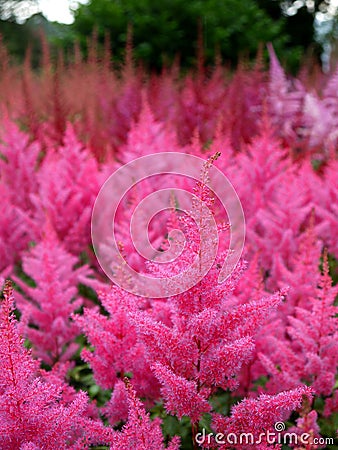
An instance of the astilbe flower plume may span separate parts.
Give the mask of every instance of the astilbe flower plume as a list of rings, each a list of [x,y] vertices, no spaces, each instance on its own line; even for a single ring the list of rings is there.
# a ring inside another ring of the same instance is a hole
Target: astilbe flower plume
[[[10,199],[11,203],[25,211],[32,209],[32,203],[30,195],[36,191],[37,187],[37,179],[36,174],[41,147],[38,141],[30,142],[30,136],[19,129],[17,125],[6,116],[2,122],[0,132],[0,166],[1,184],[6,185],[10,193]]]
[[[316,232],[330,252],[338,259],[338,246],[336,237],[338,233],[338,223],[337,219],[338,213],[338,183],[337,178],[338,162],[333,153],[327,164],[326,163],[322,169],[322,174],[309,174],[309,169],[305,174],[306,179],[305,182],[308,188],[311,201],[314,206],[315,220],[315,228]]]
[[[304,146],[305,139],[297,134],[297,126],[302,125],[298,122],[301,118],[302,102],[304,94],[304,89],[299,80],[292,80],[288,78],[280,64],[273,49],[272,44],[269,47],[270,61],[269,98],[269,108],[273,118],[273,123],[278,126],[282,123],[281,132],[282,136],[289,144],[295,142],[297,147]]]
[[[177,437],[173,438],[167,447],[164,446],[163,441],[163,437],[160,425],[162,421],[158,418],[150,420],[149,414],[145,411],[144,407],[139,399],[137,398],[136,393],[128,379],[125,379],[127,393],[128,409],[128,420],[120,432],[115,432],[113,444],[110,448],[112,450],[129,450],[132,448],[139,450],[161,450],[165,448],[172,450],[178,450],[180,441]]]
[[[239,263],[229,278],[222,284],[217,283],[220,270],[223,253],[216,260],[207,275],[193,287],[184,293],[168,298],[167,302],[169,307],[171,324],[165,324],[151,316],[148,311],[135,311],[130,314],[138,333],[139,339],[146,347],[146,357],[162,386],[161,392],[167,412],[181,418],[186,415],[191,418],[193,440],[198,430],[198,421],[202,418],[203,414],[212,410],[209,398],[218,388],[234,390],[238,384],[236,378],[242,366],[249,362],[255,349],[254,337],[258,327],[264,323],[271,312],[277,308],[284,296],[283,292],[257,300],[234,306],[231,296],[244,268],[243,263]],[[200,255],[196,230],[188,226],[184,228],[188,248],[196,256]],[[200,182],[194,192],[211,207],[213,203],[204,184]],[[208,222],[204,210],[199,208],[199,202],[193,202],[199,226],[208,228]],[[291,411],[301,397],[301,389],[293,394],[298,400],[292,400],[292,394],[283,393],[286,403],[288,399]],[[250,421],[250,414],[248,409],[246,420]],[[274,404],[273,396],[270,405]]]
[[[26,250],[30,241],[34,238],[34,234],[29,226],[29,217],[23,210],[12,203],[12,195],[7,186],[2,184],[1,179],[0,180],[0,194],[2,200],[0,206],[0,273],[3,272],[7,277],[12,270],[13,265],[19,261],[22,251]]]
[[[47,364],[52,365],[58,361],[65,362],[76,352],[78,346],[74,341],[79,332],[79,328],[71,319],[71,315],[82,306],[83,300],[78,294],[78,283],[90,283],[89,276],[91,272],[87,266],[76,267],[79,263],[78,258],[66,251],[56,235],[51,225],[45,227],[43,239],[22,257],[22,266],[24,273],[34,281],[34,286],[30,286],[24,282],[17,276],[12,277],[23,291],[23,295],[18,295],[18,306],[22,314],[21,320],[22,326],[25,326],[24,334],[30,341],[33,347],[33,352],[36,357],[40,358]]]
[[[142,102],[142,108],[137,122],[132,124],[127,136],[127,142],[125,146],[121,146],[121,157],[125,163],[142,156],[149,154],[162,152],[166,147],[170,151],[178,151],[178,145],[176,141],[176,136],[172,129],[165,127],[163,123],[156,121],[153,114],[145,93],[143,93]]]
[[[311,209],[311,204],[307,204],[298,175],[297,167],[293,166],[289,153],[276,136],[275,130],[268,118],[263,117],[260,127],[260,132],[236,159],[234,166],[229,169],[237,192],[241,200],[246,218],[246,234],[247,244],[246,257],[251,259],[253,255],[259,253],[260,263],[265,270],[269,270],[273,281],[277,257],[287,266],[292,255],[296,249],[297,243],[301,228],[305,221]],[[249,181],[243,184],[243,179]],[[293,195],[296,189],[298,195]],[[271,290],[277,287],[272,285]]]
[[[96,383],[104,389],[114,389],[112,397],[103,410],[109,421],[113,424],[126,418],[126,397],[121,386],[121,380],[130,372],[133,376],[133,384],[138,396],[143,397],[152,402],[159,397],[159,385],[146,360],[144,345],[138,341],[135,326],[130,319],[129,312],[138,309],[139,298],[127,293],[118,287],[114,287],[101,293],[99,297],[108,315],[104,315],[95,307],[85,308],[83,316],[75,316],[76,324],[84,331],[93,351],[85,348],[82,352],[82,357],[92,368]]]
[[[101,422],[91,420],[83,415],[88,403],[88,398],[84,392],[77,393],[69,403],[61,402],[62,390],[59,385],[45,381],[39,376],[38,361],[32,359],[31,352],[24,347],[23,339],[19,335],[17,323],[13,311],[13,293],[11,285],[8,281],[4,289],[4,298],[1,305],[0,316],[0,361],[1,365],[0,380],[0,447],[10,450],[25,449],[43,449],[51,450],[58,448],[80,449],[89,448],[89,444],[107,443],[111,442],[111,430],[104,428]]]
[[[21,252],[27,248],[28,244],[34,237],[33,229],[31,225],[32,207],[32,202],[30,196],[37,190],[37,181],[36,172],[38,168],[38,159],[41,145],[37,142],[30,142],[29,135],[21,131],[17,125],[6,116],[2,120],[0,131],[0,194],[2,199],[0,209],[0,272],[6,269],[11,270],[11,265],[19,261]]]
[[[279,287],[288,286],[289,288],[287,300],[282,306],[281,310],[286,321],[288,315],[294,315],[294,307],[302,307],[307,310],[308,304],[308,299],[313,298],[316,294],[316,289],[320,279],[320,274],[318,270],[318,266],[320,259],[322,248],[322,243],[315,233],[314,222],[314,216],[312,215],[309,226],[302,234],[299,239],[299,244],[294,254],[290,259],[287,267],[283,260],[277,254],[275,258],[275,271],[274,276]]]
[[[29,197],[34,205],[34,222],[36,237],[38,239],[46,221],[50,221],[60,240],[68,251],[77,254],[87,249],[90,241],[90,226],[91,210],[99,189],[99,179],[97,163],[95,159],[77,138],[73,127],[68,125],[64,138],[64,146],[55,150],[50,148],[44,159],[37,175],[38,183],[38,190]]]
[[[323,447],[323,445],[317,444],[314,442],[319,442],[320,437],[321,437],[319,432],[320,430],[319,426],[317,422],[318,416],[317,412],[314,410],[310,410],[312,411],[308,411],[296,420],[296,426],[289,429],[288,430],[289,433],[294,433],[298,436],[306,435],[307,439],[306,438],[307,442],[300,446],[296,444],[292,445],[290,442],[290,445],[296,450],[315,450]],[[316,441],[313,440],[316,439]]]
[[[224,435],[233,437],[232,441],[221,444],[219,448],[239,449],[242,450],[251,449],[255,442],[255,447],[260,449],[279,448],[276,432],[274,426],[276,422],[283,421],[287,419],[292,411],[301,407],[303,402],[311,401],[312,396],[312,392],[310,388],[304,386],[289,391],[285,391],[275,395],[268,395],[262,394],[256,399],[245,399],[232,407],[231,413],[231,417],[225,417],[214,413],[212,426],[215,431]],[[247,433],[252,433],[253,437],[253,442],[248,441],[250,445],[246,445],[246,441],[240,442],[239,437]],[[275,434],[276,442],[272,442],[267,439],[267,431]]]
[[[270,337],[273,343],[269,354],[260,354],[261,361],[271,377],[268,385],[272,392],[288,385],[299,385],[305,380],[311,385],[315,394],[319,396],[329,397],[328,401],[334,394],[335,378],[337,373],[338,357],[337,334],[338,330],[337,307],[334,303],[338,290],[337,286],[331,286],[332,281],[329,274],[328,267],[327,254],[324,252],[323,265],[323,272],[319,279],[318,286],[315,291],[315,295],[308,298],[308,303],[306,309],[304,304],[295,308],[295,314],[288,317],[287,338],[283,340],[278,340]],[[280,354],[288,356],[281,359]]]

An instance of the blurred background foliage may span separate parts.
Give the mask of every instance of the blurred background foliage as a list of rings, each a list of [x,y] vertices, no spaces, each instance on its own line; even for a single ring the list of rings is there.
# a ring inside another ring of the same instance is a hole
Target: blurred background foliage
[[[313,16],[308,12],[300,18],[301,24],[290,26],[291,17],[284,16],[279,3],[273,0],[248,0],[241,2],[234,0],[196,0],[187,2],[186,0],[163,0],[157,3],[150,0],[124,0],[123,2],[107,0],[93,0],[87,5],[83,5],[75,12],[74,33],[80,40],[84,49],[84,38],[96,25],[99,38],[101,42],[106,31],[110,33],[113,53],[118,60],[122,56],[127,37],[126,31],[128,23],[132,25],[134,54],[135,59],[140,59],[149,67],[158,68],[167,63],[171,63],[177,54],[183,67],[194,65],[196,61],[199,27],[203,38],[203,49],[207,63],[213,63],[217,54],[221,55],[223,60],[235,64],[241,56],[251,58],[255,56],[260,43],[272,42],[278,54],[294,68],[301,56],[308,51],[320,52],[319,46],[314,42]]]
[[[123,59],[128,38],[128,26],[132,33],[133,54],[136,61],[141,61],[149,69],[159,70],[165,65],[170,65],[177,57],[183,69],[195,66],[198,49],[203,49],[205,62],[212,65],[217,57],[234,67],[240,58],[249,59],[255,57],[260,44],[272,42],[281,61],[293,72],[297,71],[304,58],[312,59],[319,62],[323,49],[327,51],[336,37],[337,19],[337,12],[333,1],[297,0],[292,1],[266,0],[247,0],[243,2],[235,0],[164,0],[157,2],[150,0],[91,0],[74,10],[74,23],[70,25],[49,22],[42,14],[37,12],[21,24],[22,11],[29,8],[38,12],[38,0],[0,0],[0,32],[12,56],[18,61],[22,60],[28,47],[31,51],[33,66],[38,66],[41,50],[41,35],[45,36],[56,53],[61,49],[70,55],[75,42],[79,42],[82,52],[86,55],[90,36],[95,32],[100,46],[109,37],[114,60],[118,62]],[[322,27],[323,33],[319,33],[314,26],[319,13],[323,16],[326,28]]]

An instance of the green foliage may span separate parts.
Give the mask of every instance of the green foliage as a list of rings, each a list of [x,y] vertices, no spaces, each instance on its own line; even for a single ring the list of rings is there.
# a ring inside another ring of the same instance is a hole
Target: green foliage
[[[314,401],[313,408],[317,411],[319,416],[318,423],[320,427],[320,435],[324,438],[331,438],[336,436],[336,432],[338,428],[338,412],[335,412],[328,417],[323,417],[323,413],[325,402],[324,398],[320,397],[316,397]],[[325,448],[334,450],[333,449],[338,450],[338,445],[329,445]]]
[[[151,410],[151,418],[160,417],[162,421],[162,427],[163,435],[168,443],[173,436],[180,436],[181,440],[181,448],[188,450],[193,448],[192,444],[191,423],[189,418],[184,416],[180,421],[176,416],[168,415],[166,412],[163,403],[158,402]],[[239,399],[231,395],[231,392],[219,389],[210,399],[213,411],[225,415],[230,415],[231,406],[239,401]],[[213,432],[211,425],[211,414],[208,413],[203,415],[198,425],[199,430],[205,429],[206,434]]]
[[[290,16],[284,15],[286,2],[275,0],[247,0],[246,2],[214,0],[163,0],[159,2],[148,0],[91,0],[86,4],[80,5],[75,12],[75,22],[72,26],[49,22],[40,14],[35,14],[23,24],[16,23],[18,7],[25,2],[21,0],[8,1],[0,0],[0,32],[3,36],[10,53],[20,62],[23,58],[27,47],[31,47],[33,67],[37,67],[41,59],[40,34],[44,34],[52,45],[52,55],[59,47],[71,52],[75,41],[79,41],[84,52],[88,51],[88,40],[95,29],[102,45],[107,34],[110,38],[115,61],[119,62],[123,61],[128,35],[128,25],[132,25],[133,54],[136,60],[142,60],[148,68],[159,69],[164,65],[170,65],[178,54],[182,68],[195,66],[198,49],[198,28],[203,38],[203,51],[207,64],[213,64],[217,55],[221,55],[224,60],[235,65],[240,57],[251,58],[255,56],[260,45],[271,41],[280,59],[291,71],[296,72],[305,55],[318,57],[322,47],[314,41],[314,12],[318,10],[320,2],[315,2],[315,11],[310,11],[304,6],[298,9],[297,14]],[[32,4],[36,4],[36,0],[29,0]]]
[[[338,283],[338,262],[334,255],[329,253],[328,252],[328,257],[329,271],[330,276],[332,279],[332,284],[335,285]],[[320,269],[322,272],[323,268],[323,256],[321,258],[320,265]]]
[[[13,58],[19,62],[23,60],[27,47],[28,42],[34,57],[33,64],[36,65],[41,51],[40,39],[39,35],[32,31],[28,24],[21,25],[14,22],[0,20],[0,33],[3,40],[9,53]]]
[[[50,22],[41,14],[35,14],[28,19],[25,23],[19,24],[14,21],[8,20],[0,20],[0,35],[13,62],[20,63],[23,61],[28,48],[30,49],[31,58],[30,58],[32,66],[36,68],[40,65],[42,54],[42,44],[41,39],[43,35],[53,44],[53,41],[66,42],[69,37],[68,26]]]
[[[75,21],[72,27],[74,33],[85,48],[88,37],[95,27],[99,41],[103,42],[106,32],[110,35],[113,54],[118,61],[122,58],[127,40],[128,23],[132,26],[134,55],[136,60],[142,60],[148,67],[159,68],[165,63],[171,63],[178,53],[183,67],[195,64],[198,45],[198,27],[201,26],[203,37],[203,50],[207,63],[213,63],[217,51],[226,60],[236,64],[239,56],[254,57],[260,43],[272,42],[277,52],[284,51],[288,58],[301,53],[299,48],[286,49],[290,42],[290,38],[285,31],[285,19],[281,13],[278,19],[273,18],[253,0],[242,2],[234,0],[197,0],[190,2],[183,0],[165,0],[161,2],[128,0],[121,2],[117,0],[92,0],[87,4],[81,5],[75,13]]]
[[[98,406],[101,406],[108,402],[111,396],[111,391],[101,389],[95,382],[92,371],[88,365],[89,364],[84,363],[79,359],[77,359],[77,364],[68,372],[69,380],[70,384],[78,390],[80,389],[88,393],[90,399],[95,401]]]
[[[190,419],[184,416],[180,421],[176,416],[172,416],[167,414],[162,403],[158,403],[151,409],[150,414],[151,418],[160,417],[162,421],[162,429],[166,442],[170,441],[172,437],[176,436],[180,436],[181,440],[181,449],[192,449],[191,424]]]

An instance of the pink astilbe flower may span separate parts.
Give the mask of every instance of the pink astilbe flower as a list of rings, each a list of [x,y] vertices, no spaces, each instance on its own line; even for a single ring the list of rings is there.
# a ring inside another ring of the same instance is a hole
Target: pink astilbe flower
[[[155,248],[160,246],[166,232],[165,222],[160,218],[156,218],[148,225],[148,214],[144,207],[135,225],[132,236],[130,232],[130,222],[136,208],[145,197],[153,192],[158,188],[165,187],[157,177],[152,177],[150,182],[148,179],[141,181],[140,186],[130,190],[124,200],[120,205],[117,211],[117,222],[115,227],[116,239],[120,244],[124,259],[128,262],[129,265],[139,272],[145,271],[145,258],[135,251],[133,236],[141,235],[147,230],[149,238]],[[111,259],[111,256],[114,251],[108,246],[106,251],[107,257]]]
[[[75,352],[79,346],[73,341],[79,333],[79,327],[70,319],[72,314],[82,306],[83,301],[78,295],[78,290],[77,286],[80,281],[85,282],[90,272],[88,266],[75,267],[79,260],[64,249],[51,226],[45,228],[45,233],[43,239],[27,253],[23,257],[22,267],[24,271],[35,283],[35,287],[28,286],[17,277],[13,277],[25,294],[18,297],[18,306],[22,313],[22,322],[28,324],[25,328],[25,335],[33,345],[33,354],[51,366],[58,361],[66,362]]]
[[[276,133],[267,119],[263,118],[260,128],[260,134],[254,138],[246,150],[237,155],[228,170],[242,203],[246,219],[246,234],[247,246],[245,256],[250,260],[254,254],[259,254],[259,263],[269,275],[268,288],[272,290],[276,289],[282,265],[290,271],[294,254],[299,246],[304,230],[307,226],[312,213],[314,217],[314,227],[316,235],[328,246],[329,252],[336,254],[336,242],[333,236],[337,235],[337,183],[335,174],[338,171],[333,156],[320,172],[315,172],[310,161],[306,160],[296,164],[292,160],[290,156],[290,149],[283,147],[281,143],[276,137]],[[248,180],[244,184],[243,179]]]
[[[51,370],[47,370],[41,369],[38,373],[42,380],[43,381],[54,385],[58,387],[61,393],[61,394],[58,400],[59,404],[66,406],[75,400],[78,394],[74,387],[69,384],[68,371],[74,368],[74,362],[69,361],[65,363],[55,363]],[[93,402],[88,402],[86,408],[83,412],[83,417],[91,418],[96,420],[99,419],[99,411],[94,400]]]
[[[40,448],[38,446],[31,442],[27,443],[25,443],[20,446],[20,450],[40,450]]]
[[[24,211],[29,211],[32,207],[32,203],[30,197],[31,194],[36,192],[37,188],[37,180],[36,171],[38,168],[38,158],[40,150],[40,143],[36,141],[29,143],[30,136],[22,132],[14,122],[7,118],[2,122],[0,134],[0,176],[1,184],[6,185],[10,193],[10,202]]]
[[[151,109],[145,93],[143,93],[143,97],[142,108],[137,122],[131,126],[128,136],[126,145],[121,147],[121,156],[124,162],[126,163],[136,158],[150,154],[162,152],[166,150],[171,151],[178,151],[178,146],[175,134],[171,129],[165,127],[163,123],[156,121]]]
[[[296,426],[291,428],[286,431],[289,433],[294,433],[299,436],[306,435],[306,443],[304,442],[300,447],[298,443],[293,445],[290,443],[289,445],[296,450],[315,450],[323,447],[323,445],[315,444],[314,440],[315,438],[317,443],[321,437],[319,432],[320,430],[319,426],[317,422],[318,416],[317,412],[314,410],[312,410],[296,420]]]
[[[84,417],[82,413],[86,410],[88,400],[86,394],[82,392],[77,393],[72,401],[67,404],[60,402],[62,391],[59,386],[42,380],[37,374],[38,368],[38,362],[33,360],[29,351],[23,347],[23,339],[19,336],[16,320],[13,313],[13,300],[11,284],[7,283],[4,290],[4,299],[1,306],[0,319],[0,361],[1,365],[0,380],[0,447],[10,450],[16,450],[20,448],[42,448],[50,450],[57,448],[88,448],[90,443],[109,443],[111,439],[111,430],[104,428],[100,422],[96,422]]]
[[[163,437],[160,425],[162,421],[158,418],[151,421],[142,404],[136,396],[136,393],[128,380],[126,380],[126,386],[128,398],[129,410],[127,423],[124,425],[121,431],[114,434],[114,440],[110,450],[129,450],[133,448],[136,450],[161,450],[165,448],[172,450],[178,450],[180,441],[177,437],[173,438],[168,447],[165,447],[163,443]]]
[[[28,135],[20,131],[17,125],[12,121],[5,117],[0,130],[0,194],[1,198],[0,215],[0,272],[19,260],[21,252],[27,249],[28,244],[34,237],[34,229],[31,222],[32,208],[33,205],[30,196],[36,192],[38,183],[37,181],[38,158],[40,150],[40,144],[35,141],[30,144]]]
[[[322,99],[314,92],[305,92],[303,99],[303,111],[304,119],[303,117],[306,132],[303,131],[303,134],[307,139],[309,149],[320,150],[320,146],[323,146],[323,142],[326,148],[335,139],[334,118],[326,102],[326,98]]]
[[[115,89],[113,107],[108,109],[108,133],[117,149],[121,144],[126,143],[127,135],[134,121],[138,118],[142,105],[142,83],[139,75],[134,70],[131,63],[130,66],[127,66],[124,72],[124,80]],[[106,93],[104,91],[104,97],[106,97]],[[119,95],[115,95],[117,91]],[[95,132],[93,129],[93,135]]]
[[[152,74],[146,87],[149,100],[151,99],[151,103],[155,118],[160,121],[166,123],[171,127],[175,126],[177,117],[178,99],[179,93],[176,88],[176,81],[179,69],[176,61],[171,67],[164,68],[161,77]]]
[[[193,436],[196,431],[196,425],[204,413],[210,411],[209,396],[219,388],[233,390],[238,386],[237,376],[242,366],[250,361],[255,347],[253,337],[259,327],[266,321],[268,316],[281,302],[284,292],[258,300],[234,306],[233,292],[244,269],[244,264],[240,262],[225,282],[219,285],[218,281],[223,252],[216,260],[204,278],[188,290],[167,300],[170,310],[170,322],[166,324],[155,318],[148,311],[135,311],[130,314],[137,331],[139,339],[145,346],[146,356],[162,386],[161,390],[167,411],[180,417],[186,415],[190,417],[193,428]],[[189,219],[182,219],[189,252],[196,258],[207,259],[209,248],[204,248],[205,254],[200,251],[198,235],[195,228],[189,225]],[[196,200],[192,207],[197,218],[197,223],[204,232],[211,226],[205,211]],[[212,209],[213,201],[203,181],[196,185],[195,193],[202,202]],[[186,262],[181,256],[176,265],[175,270]],[[170,269],[163,272],[171,275]]]
[[[248,72],[245,67],[245,65],[239,64],[237,72],[233,77],[232,81],[227,88],[225,99],[225,110],[223,114],[224,125],[230,129],[232,146],[237,150],[242,150],[243,144],[251,141],[253,136],[259,132],[259,124],[261,119],[261,115],[266,99],[266,93],[267,89],[266,82],[266,75],[262,69],[263,61],[258,59],[254,67]]]
[[[333,393],[332,397],[327,398],[325,403],[325,407],[323,413],[324,417],[328,417],[332,414],[336,412],[338,412],[338,391],[336,388]]]
[[[275,271],[274,276],[277,283],[280,287],[288,285],[289,289],[287,300],[282,306],[281,310],[287,321],[287,316],[294,313],[294,308],[298,306],[308,309],[308,299],[315,296],[317,285],[320,279],[320,274],[318,270],[322,247],[320,240],[316,236],[312,218],[311,223],[305,232],[300,236],[298,248],[289,262],[289,267],[286,267],[277,254],[275,260]]]
[[[338,184],[337,180],[338,162],[332,155],[332,158],[324,168],[320,178],[315,176],[308,180],[309,188],[312,202],[314,203],[316,222],[315,231],[322,240],[330,253],[334,254],[337,259],[338,255],[338,246],[336,237],[338,233],[338,223],[337,219],[338,215]]]
[[[204,142],[212,138],[214,128],[224,107],[224,103],[226,91],[226,87],[222,81],[221,74],[216,69],[210,78],[205,77],[201,74],[196,80],[189,74],[184,81],[183,87],[179,93],[177,106],[178,110],[176,120],[178,130],[177,134],[182,145],[188,144],[188,142],[196,129]],[[203,85],[207,88],[205,90],[200,87]],[[178,116],[180,121],[177,122]],[[219,112],[217,115],[215,111]]]
[[[211,407],[207,400],[208,395],[210,391],[206,390],[208,392],[199,392],[199,388],[196,382],[187,380],[186,378],[179,376],[172,372],[171,370],[159,363],[155,363],[153,367],[154,373],[163,385],[161,392],[165,400],[166,410],[180,419],[185,415],[189,417],[193,423],[198,422],[202,414],[210,411]]]
[[[76,322],[86,335],[89,342],[93,348],[93,352],[85,348],[82,353],[82,357],[92,368],[96,382],[104,389],[112,389],[118,381],[128,373],[133,373],[133,384],[139,396],[152,400],[159,397],[159,385],[151,371],[145,357],[144,345],[138,341],[135,326],[130,319],[128,313],[133,310],[138,309],[137,303],[137,297],[127,293],[119,288],[115,287],[109,292],[99,294],[103,305],[109,314],[109,317],[100,313],[97,308],[85,309],[83,316],[76,316]],[[112,423],[116,420],[114,411],[111,419],[108,411],[112,411],[117,395],[120,399],[117,391],[113,396],[106,412]]]
[[[281,135],[289,145],[300,148],[306,148],[307,141],[306,137],[297,133],[299,129],[304,124],[304,120],[302,114],[303,99],[305,91],[299,80],[295,79],[288,79],[276,56],[271,44],[269,47],[270,61],[270,74],[268,97],[270,112],[273,118],[273,124],[279,127]]]
[[[316,152],[323,157],[323,148],[327,151],[330,145],[336,145],[337,139],[337,69],[333,76],[329,78],[322,92],[321,98],[312,88],[310,92],[306,90],[299,79],[291,78],[287,77],[276,56],[271,46],[269,47],[270,61],[270,75],[268,96],[269,104],[269,109],[272,115],[274,124],[278,124],[280,130],[280,134],[286,141],[298,153],[300,149],[303,153]]]
[[[311,309],[310,311],[300,308],[296,308],[296,317],[289,317],[290,323],[290,327],[288,327],[288,333],[295,343],[295,347],[300,346],[304,359],[304,372],[303,376],[312,380],[312,387],[317,395],[330,395],[334,386],[338,363],[338,320],[337,315],[338,307],[334,305],[335,298],[338,292],[338,286],[332,287],[332,281],[329,274],[327,254],[325,252],[323,260],[323,271],[315,297],[310,299]]]
[[[50,149],[43,162],[37,176],[39,185],[37,193],[32,194],[31,199],[35,207],[34,221],[36,234],[38,238],[46,220],[50,221],[60,240],[68,251],[77,254],[86,249],[90,241],[90,221],[92,207],[99,189],[99,180],[97,162],[78,140],[72,127],[69,125],[66,131],[64,139],[64,146],[55,151]]]
[[[308,307],[296,307],[294,316],[288,316],[289,325],[287,331],[289,339],[277,340],[272,337],[266,339],[273,344],[268,354],[260,355],[261,361],[272,378],[267,385],[272,392],[276,389],[282,389],[289,385],[299,385],[305,380],[310,383],[316,395],[330,396],[334,387],[338,364],[338,354],[337,337],[338,329],[337,308],[334,303],[338,288],[331,286],[332,281],[329,275],[327,257],[325,253],[323,265],[323,273],[319,280],[319,284],[315,291],[315,296],[308,298]]]
[[[338,137],[337,132],[337,96],[338,74],[338,64],[330,78],[328,78],[327,83],[323,92],[323,99],[322,103],[324,104],[326,110],[329,115],[329,125],[331,125],[330,133],[326,136],[327,140],[331,145],[335,146],[337,142]]]
[[[247,269],[245,272],[245,276],[240,278],[237,285],[234,290],[233,295],[235,304],[237,305],[242,302],[247,303],[248,299],[255,300],[257,301],[268,295],[264,288],[264,271],[262,267],[259,262],[260,258],[257,252],[250,261]]]
[[[240,436],[246,433],[252,433],[255,442],[264,444],[262,448],[278,448],[277,432],[273,425],[277,422],[282,421],[287,419],[292,411],[301,407],[302,403],[305,399],[311,399],[312,393],[311,389],[307,387],[300,387],[290,391],[285,391],[273,396],[262,394],[256,399],[245,399],[232,407],[231,413],[231,417],[224,417],[218,414],[213,415],[212,427],[217,433],[221,433],[226,436],[236,436],[237,441],[232,444],[228,443],[223,444],[218,448],[240,449],[242,450],[251,449],[253,443],[246,445],[246,441],[240,443]],[[272,443],[267,440],[267,431],[273,432],[276,439],[276,444]]]
[[[115,382],[115,383],[111,398],[105,406],[101,410],[106,417],[107,417],[110,424],[114,425],[121,421],[126,421],[128,417],[128,408],[129,410],[128,401],[128,397],[127,392],[125,388],[125,383],[120,379]]]
[[[276,281],[278,277],[276,264],[280,263],[287,268],[291,267],[291,262],[299,244],[303,229],[307,222],[310,215],[312,205],[307,203],[302,189],[302,185],[297,173],[290,172],[283,174],[283,180],[279,185],[276,191],[275,199],[271,201],[267,200],[264,209],[257,212],[256,217],[260,231],[257,236],[258,245],[259,250],[262,254],[262,260],[269,271],[269,280],[268,285],[271,290],[276,289]]]
[[[2,184],[0,178],[0,194],[1,198],[0,211],[0,273],[5,270],[8,272],[12,272],[12,266],[20,260],[21,252],[27,249],[29,242],[33,239],[34,235],[29,225],[29,218],[27,213],[12,203],[11,194],[9,191],[8,187]]]
[[[264,116],[260,126],[260,132],[245,149],[246,150],[238,154],[235,163],[235,168],[231,170],[232,179],[237,192],[241,200],[247,221],[248,233],[254,233],[259,235],[260,231],[259,222],[256,218],[257,213],[265,209],[268,203],[276,203],[280,185],[284,177],[291,169],[291,160],[288,153],[288,150],[283,147],[279,139],[275,135],[275,131],[268,119]],[[242,183],[244,178],[247,183]],[[255,244],[250,242],[250,245]]]

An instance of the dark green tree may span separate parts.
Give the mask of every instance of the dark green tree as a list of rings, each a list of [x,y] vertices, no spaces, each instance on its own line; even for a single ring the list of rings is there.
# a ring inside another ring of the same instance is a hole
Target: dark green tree
[[[250,57],[254,56],[260,43],[272,42],[277,51],[285,50],[287,55],[291,51],[286,49],[289,44],[289,36],[285,34],[284,29],[285,19],[280,12],[279,19],[272,19],[266,11],[253,0],[242,2],[235,0],[196,0],[192,1],[180,0],[164,0],[157,2],[150,0],[92,0],[87,4],[81,5],[75,13],[75,21],[72,28],[74,33],[83,45],[95,27],[101,43],[106,33],[110,34],[113,53],[116,59],[121,59],[126,42],[128,24],[132,24],[134,55],[136,59],[141,59],[151,68],[160,68],[164,62],[171,62],[178,53],[183,66],[189,66],[195,62],[197,52],[198,32],[198,24],[202,24],[203,36],[203,50],[208,63],[212,63],[217,49],[224,59],[233,63],[237,62],[239,55]]]
[[[30,47],[34,66],[38,64],[39,54],[41,49],[39,31],[39,25],[34,18],[23,23],[26,18],[38,11],[38,5],[37,0],[0,0],[0,31],[1,39],[4,43],[13,60],[19,62],[23,60],[28,46]]]
[[[319,11],[328,9],[329,0],[327,2],[322,0],[320,1],[307,2],[304,0],[256,0],[258,5],[267,12],[268,15],[274,20],[278,20],[283,15],[284,17],[283,34],[288,36],[288,42],[289,46],[299,48],[303,54],[307,52],[318,59],[322,50],[321,45],[316,39],[316,32],[314,24],[316,15]]]

